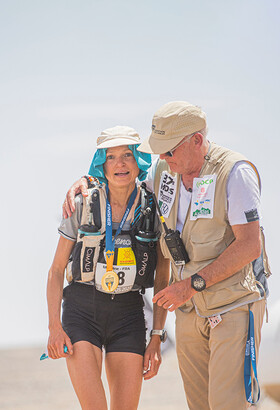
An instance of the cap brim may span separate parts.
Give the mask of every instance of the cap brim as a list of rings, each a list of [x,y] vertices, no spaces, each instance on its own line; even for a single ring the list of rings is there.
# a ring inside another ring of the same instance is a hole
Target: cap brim
[[[97,147],[97,149],[105,148],[109,148],[114,147],[126,145],[133,145],[140,144],[140,141],[135,141],[135,137],[130,138],[128,137],[124,137],[126,138],[118,137],[120,138],[116,138],[100,143]]]
[[[149,138],[142,142],[140,146],[136,149],[142,152],[144,152],[152,154],[159,154],[157,155],[163,154],[167,152],[172,149],[181,142],[184,137],[181,136],[176,138],[166,140],[158,138],[154,138],[153,134],[151,134]]]

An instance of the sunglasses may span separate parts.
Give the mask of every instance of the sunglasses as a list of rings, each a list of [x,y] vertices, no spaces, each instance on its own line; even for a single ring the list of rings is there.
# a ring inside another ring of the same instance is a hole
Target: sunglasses
[[[192,137],[196,134],[198,133],[196,132],[192,134],[183,139],[179,144],[172,149],[168,151],[165,153],[164,154],[164,155],[169,157],[173,157],[173,155],[176,149],[182,145]]]

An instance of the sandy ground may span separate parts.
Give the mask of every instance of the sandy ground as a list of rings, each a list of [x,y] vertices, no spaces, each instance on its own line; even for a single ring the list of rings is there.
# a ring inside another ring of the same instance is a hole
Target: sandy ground
[[[67,410],[76,410],[81,409],[71,385],[64,360],[53,361],[48,359],[40,362],[39,358],[42,352],[41,348],[0,350],[0,409],[3,410]],[[157,377],[149,381],[144,382],[140,401],[139,410],[174,410],[187,409],[182,383],[180,377],[175,353],[173,349],[165,353],[160,371]],[[261,404],[256,408],[259,410],[280,410],[280,404],[273,401],[268,397],[263,388]],[[108,388],[105,382],[105,387],[108,394]],[[279,391],[277,385],[275,390]]]

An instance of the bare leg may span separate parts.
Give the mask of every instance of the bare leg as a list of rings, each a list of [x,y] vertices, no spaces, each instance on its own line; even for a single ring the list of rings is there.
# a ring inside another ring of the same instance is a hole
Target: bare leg
[[[143,376],[143,357],[140,355],[132,353],[112,352],[107,354],[105,359],[106,371],[110,392],[111,399],[110,406],[110,410],[136,410],[139,402]]]
[[[97,347],[86,341],[81,341],[74,344],[74,354],[67,359],[67,365],[69,374],[74,388],[83,410],[107,410],[107,405],[105,393],[101,379],[102,359],[102,351]]]

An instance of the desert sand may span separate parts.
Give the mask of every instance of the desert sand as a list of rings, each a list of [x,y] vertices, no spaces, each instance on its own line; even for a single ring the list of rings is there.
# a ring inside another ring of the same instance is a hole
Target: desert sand
[[[56,360],[56,361],[48,359],[40,362],[39,358],[44,348],[37,347],[32,348],[0,350],[0,410],[76,410],[81,409],[71,385],[66,368],[65,359]],[[187,408],[174,349],[170,349],[163,355],[163,362],[158,376],[151,380],[144,382],[139,406],[139,410],[182,410]],[[268,397],[263,388],[261,401],[257,408],[263,410],[280,410],[280,404],[275,402]],[[107,394],[108,394],[108,387],[104,381]]]

